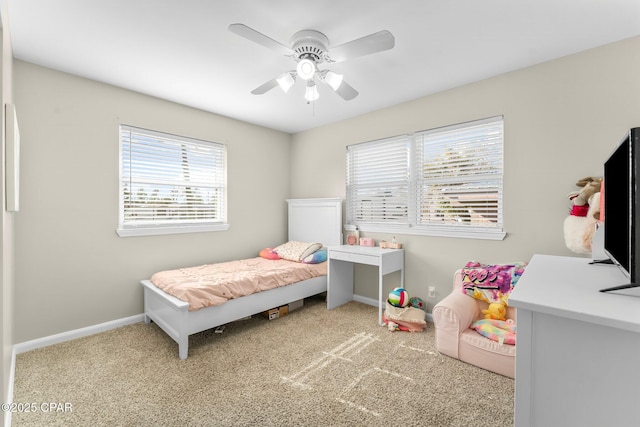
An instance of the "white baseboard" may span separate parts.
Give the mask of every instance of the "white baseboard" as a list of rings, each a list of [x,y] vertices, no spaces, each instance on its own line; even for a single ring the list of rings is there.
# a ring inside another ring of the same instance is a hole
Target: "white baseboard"
[[[11,375],[13,375],[15,363],[15,355],[37,349],[83,337],[92,335],[120,327],[144,321],[144,314],[141,314],[115,320],[96,325],[65,332],[41,338],[20,343],[13,345]],[[378,307],[378,300],[358,295],[354,295],[352,300],[376,307]],[[432,314],[426,313],[426,321],[433,322]],[[12,386],[13,382],[11,379],[10,383]]]
[[[376,299],[365,297],[358,295],[353,294],[353,300],[357,302],[363,303],[369,305],[376,307],[378,307],[378,300]]]
[[[8,397],[10,401],[5,403],[12,403],[13,399],[13,389],[15,374],[16,355],[40,348],[96,334],[120,327],[144,321],[144,314],[140,314],[87,327],[65,332],[20,343],[13,345],[9,376]],[[358,295],[354,295],[353,300],[362,303],[376,307],[378,307],[378,300]],[[11,426],[11,411],[6,411],[4,415],[4,426]],[[432,315],[427,313],[427,321],[433,322]]]
[[[376,307],[378,307],[378,300],[376,299],[365,297],[358,295],[354,294],[353,299],[354,301],[362,303]],[[426,321],[433,323],[433,318],[431,313],[426,313]]]
[[[120,327],[144,321],[144,315],[140,314],[129,317],[115,320],[96,325],[65,332],[37,339],[21,343],[15,344],[13,347],[14,354],[18,354],[44,347],[99,333]]]
[[[144,314],[137,315],[100,324],[74,330],[13,345],[10,367],[8,391],[8,402],[4,402],[11,404],[13,401],[13,392],[15,375],[16,355],[22,353],[44,347],[103,332],[120,327],[144,321]],[[4,412],[4,427],[11,427],[11,411]]]

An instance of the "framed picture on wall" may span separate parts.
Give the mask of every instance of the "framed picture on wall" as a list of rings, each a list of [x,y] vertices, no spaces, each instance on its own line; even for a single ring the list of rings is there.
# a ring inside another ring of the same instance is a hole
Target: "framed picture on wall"
[[[6,210],[10,212],[15,212],[19,211],[19,183],[20,161],[20,136],[15,106],[12,104],[5,104],[5,121],[6,125],[5,129],[6,149]]]
[[[346,225],[344,226],[345,230],[345,244],[352,245],[358,245],[359,243],[359,231],[357,226],[350,225]]]

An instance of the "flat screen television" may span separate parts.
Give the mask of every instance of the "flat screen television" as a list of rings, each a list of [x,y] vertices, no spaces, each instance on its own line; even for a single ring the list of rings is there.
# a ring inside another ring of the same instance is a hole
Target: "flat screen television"
[[[624,137],[604,163],[604,250],[609,259],[620,268],[628,279],[629,283],[604,289],[600,292],[605,292],[636,287],[640,287],[640,266],[638,260],[640,253],[640,223],[636,218],[640,211],[640,190],[637,183],[640,178],[640,128],[633,128]]]

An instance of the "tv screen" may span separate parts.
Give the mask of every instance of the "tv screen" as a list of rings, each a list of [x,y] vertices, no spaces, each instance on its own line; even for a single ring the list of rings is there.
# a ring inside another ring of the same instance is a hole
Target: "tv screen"
[[[630,283],[602,290],[603,292],[640,286],[636,264],[636,258],[640,253],[637,246],[640,241],[637,237],[640,228],[636,225],[636,205],[639,201],[636,180],[639,172],[637,163],[640,149],[639,140],[640,128],[634,128],[626,135],[614,150],[604,164],[604,249],[606,254],[614,263],[618,265],[628,278]]]

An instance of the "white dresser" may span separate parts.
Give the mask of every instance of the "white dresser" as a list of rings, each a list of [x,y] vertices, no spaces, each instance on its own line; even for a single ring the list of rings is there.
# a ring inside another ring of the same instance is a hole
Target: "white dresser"
[[[591,265],[588,259],[582,258],[535,255],[509,298],[509,304],[517,307],[517,325],[515,423],[516,427],[533,426],[640,426],[640,288],[601,294],[600,289],[624,283],[628,280],[617,267],[612,265]]]

